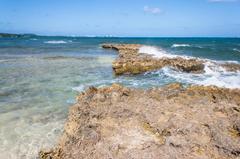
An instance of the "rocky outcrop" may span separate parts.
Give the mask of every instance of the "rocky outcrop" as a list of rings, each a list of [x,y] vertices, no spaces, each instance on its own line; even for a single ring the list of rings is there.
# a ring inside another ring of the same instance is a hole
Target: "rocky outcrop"
[[[102,47],[108,49],[113,49],[118,51],[119,53],[119,57],[113,62],[113,66],[112,66],[116,75],[127,74],[137,74],[149,71],[160,69],[166,66],[169,66],[181,71],[185,72],[198,73],[204,72],[204,66],[203,61],[196,59],[187,59],[179,57],[173,58],[156,58],[151,55],[148,54],[138,53],[139,49],[142,46],[138,44],[103,44]]]
[[[137,159],[154,159],[158,158],[165,159],[180,158],[178,159],[203,158],[211,158],[232,159],[240,157],[240,89],[233,90],[214,87],[192,86],[185,88],[180,84],[176,83],[160,88],[156,88],[147,90],[126,88],[116,84],[108,87],[98,89],[93,87],[80,94],[77,98],[77,103],[70,108],[68,119],[65,125],[64,132],[57,146],[51,150],[40,152],[40,159],[95,159],[104,159],[108,158],[117,159],[124,159],[128,158]]]
[[[116,75],[127,74],[139,74],[144,72],[151,71],[163,68],[163,67],[168,66],[173,68],[177,70],[189,73],[203,73],[204,71],[204,64],[206,61],[194,58],[188,58],[188,59],[180,57],[168,58],[169,57],[156,58],[149,54],[139,53],[139,48],[143,45],[135,44],[103,44],[102,47],[106,49],[113,49],[119,52],[119,57],[113,62],[112,66],[114,71]],[[228,63],[220,64],[212,62],[213,63],[217,66],[221,66],[222,67],[228,71],[235,72],[240,71],[240,65],[235,63]]]

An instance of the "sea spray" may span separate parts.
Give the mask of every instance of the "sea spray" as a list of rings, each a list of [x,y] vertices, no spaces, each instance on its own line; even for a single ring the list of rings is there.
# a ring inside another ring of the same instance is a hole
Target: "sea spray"
[[[219,87],[232,88],[240,88],[240,72],[231,72],[227,71],[222,67],[211,62],[206,62],[205,64],[204,73],[200,74],[186,73],[178,71],[175,70],[168,67],[163,68],[164,75],[167,76],[174,78],[176,81],[188,84],[200,85],[211,86],[209,85],[214,85]]]
[[[196,58],[199,60],[203,61],[205,66],[204,69],[204,73],[200,74],[188,73],[177,71],[168,67],[163,68],[164,75],[167,76],[174,78],[176,82],[177,81],[182,82],[188,84],[207,85],[205,86],[213,85],[221,87],[230,88],[240,88],[240,73],[239,71],[235,72],[232,72],[226,71],[226,69],[222,67],[221,68],[221,64],[228,63],[233,63],[237,64],[240,62],[234,61],[221,61],[206,59],[200,58]],[[164,49],[152,46],[143,46],[139,49],[139,53],[145,53],[153,55],[153,57],[162,58],[176,58],[178,57],[188,59],[193,57],[186,56],[180,55],[175,55],[171,54],[164,50]]]
[[[161,58],[165,57],[172,58],[177,57],[177,55],[173,55],[168,53],[164,50],[160,48],[152,46],[142,46],[141,48],[140,46],[139,53],[143,53],[153,55],[154,57]]]

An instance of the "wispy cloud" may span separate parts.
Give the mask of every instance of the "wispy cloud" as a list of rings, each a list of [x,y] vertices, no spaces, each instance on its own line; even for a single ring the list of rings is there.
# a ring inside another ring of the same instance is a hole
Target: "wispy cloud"
[[[154,14],[159,14],[163,12],[160,8],[154,7],[144,6],[144,9],[143,7],[144,12]]]
[[[207,0],[210,2],[216,3],[221,2],[236,2],[240,0]]]

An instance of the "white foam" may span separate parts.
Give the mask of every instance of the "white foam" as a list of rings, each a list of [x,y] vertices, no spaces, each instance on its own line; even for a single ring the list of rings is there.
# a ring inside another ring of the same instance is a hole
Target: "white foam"
[[[201,74],[183,73],[185,72],[176,71],[172,69],[168,68],[164,68],[163,70],[164,74],[173,78],[177,81],[190,84],[203,85],[207,86],[214,85],[219,87],[230,88],[240,88],[240,72],[230,72],[226,71],[223,67],[220,66],[215,63],[209,61],[205,63],[205,67],[204,69],[205,73]]]
[[[190,47],[192,45],[186,44],[173,44],[172,46],[173,48],[180,47]]]
[[[83,92],[85,88],[85,86],[83,85],[81,85],[77,87],[73,87],[72,90],[79,92]]]
[[[163,68],[163,71],[165,75],[174,79],[177,81],[190,84],[205,85],[205,86],[214,85],[219,87],[232,88],[240,88],[240,71],[236,72],[232,72],[226,71],[222,66],[221,68],[220,64],[229,63],[235,63],[239,64],[239,62],[235,61],[217,61],[208,59],[198,58],[199,60],[203,60],[204,62],[205,67],[204,69],[205,73],[201,74],[185,73],[180,71],[176,71],[172,69],[168,68]],[[139,51],[139,53],[145,53],[153,55],[155,57],[161,58],[165,57],[170,58],[181,57],[187,59],[192,58],[194,57],[175,55],[169,54],[168,52],[160,48],[149,46],[142,46]]]
[[[140,46],[139,53],[143,53],[153,55],[154,57],[161,58],[166,57],[170,58],[174,58],[178,56],[177,55],[173,55],[168,53],[164,50],[163,49],[151,46],[142,46],[141,48]]]
[[[235,48],[232,50],[240,53],[240,50],[236,48]]]
[[[52,44],[64,44],[68,42],[61,40],[57,41],[53,40],[54,41],[47,41],[43,43]]]

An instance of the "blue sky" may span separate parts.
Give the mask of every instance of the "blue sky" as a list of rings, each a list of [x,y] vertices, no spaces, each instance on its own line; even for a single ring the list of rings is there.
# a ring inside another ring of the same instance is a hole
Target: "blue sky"
[[[240,0],[0,0],[0,32],[21,33],[32,33],[46,35],[92,35],[137,36],[172,36],[176,37],[181,36],[240,36]]]

